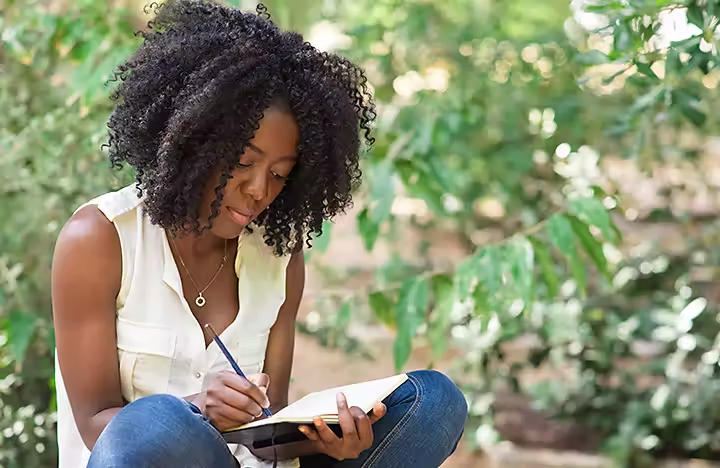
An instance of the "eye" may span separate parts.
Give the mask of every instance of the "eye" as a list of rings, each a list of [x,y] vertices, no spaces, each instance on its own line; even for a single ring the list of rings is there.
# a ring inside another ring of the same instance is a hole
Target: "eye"
[[[273,177],[278,180],[283,180],[281,181],[287,180],[288,176],[283,176],[274,172],[272,172]]]
[[[236,167],[241,168],[247,168],[251,166],[250,164],[237,163]]]

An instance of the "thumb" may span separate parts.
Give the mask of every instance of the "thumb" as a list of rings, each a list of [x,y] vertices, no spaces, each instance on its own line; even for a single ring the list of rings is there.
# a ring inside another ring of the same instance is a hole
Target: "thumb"
[[[371,424],[373,424],[383,417],[386,414],[387,410],[386,406],[381,402],[375,403],[375,405],[369,416]]]

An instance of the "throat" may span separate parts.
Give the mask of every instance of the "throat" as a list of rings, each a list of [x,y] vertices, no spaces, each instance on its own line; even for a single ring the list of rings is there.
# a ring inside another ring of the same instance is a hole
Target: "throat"
[[[231,239],[231,240],[220,238],[208,232],[198,235],[185,235],[174,237],[167,233],[176,249],[186,261],[196,261],[207,260],[212,257],[220,255],[227,250],[229,246],[237,243],[237,239]]]
[[[208,323],[219,333],[227,328],[237,317],[239,306],[237,290],[238,284],[234,269],[234,258],[236,254],[237,242],[222,240],[223,244],[220,249],[204,249],[197,238],[185,238],[175,239],[171,237],[170,243],[181,282],[182,292],[186,303],[201,328]],[[195,242],[201,249],[193,248],[191,241]],[[205,336],[206,346],[212,340]],[[205,252],[201,256],[198,252]]]

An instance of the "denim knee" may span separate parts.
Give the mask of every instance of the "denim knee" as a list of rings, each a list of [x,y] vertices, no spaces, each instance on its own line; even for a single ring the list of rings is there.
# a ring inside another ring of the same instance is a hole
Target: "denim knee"
[[[443,373],[433,370],[420,370],[407,373],[421,388],[423,393],[423,405],[429,406],[428,410],[438,421],[442,421],[441,425],[445,430],[449,442],[456,447],[463,434],[468,415],[468,405],[465,396],[455,383]]]
[[[172,466],[173,459],[180,463],[173,466],[211,466],[216,460],[225,458],[230,454],[220,434],[198,415],[194,414],[187,403],[178,397],[161,394],[141,398],[125,406],[110,422],[99,438],[92,452],[89,467]]]

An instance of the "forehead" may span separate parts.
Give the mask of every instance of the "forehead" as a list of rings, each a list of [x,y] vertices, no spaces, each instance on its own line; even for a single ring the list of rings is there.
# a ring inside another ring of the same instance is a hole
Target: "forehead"
[[[299,127],[295,118],[290,112],[274,107],[270,107],[265,111],[253,138],[250,141],[255,150],[261,150],[267,157],[283,157],[296,155],[297,147],[299,143],[300,135]]]

